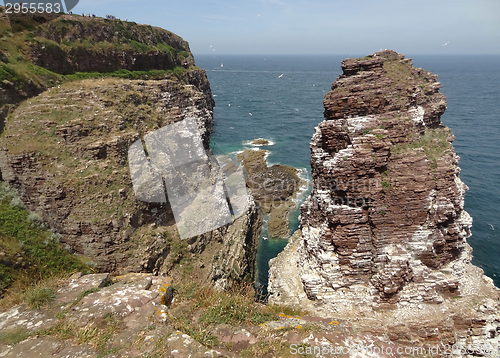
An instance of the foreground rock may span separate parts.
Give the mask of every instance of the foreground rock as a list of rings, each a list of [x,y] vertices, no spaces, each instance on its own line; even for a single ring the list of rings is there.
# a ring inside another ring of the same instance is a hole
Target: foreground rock
[[[289,227],[288,216],[290,209],[296,206],[292,199],[298,194],[305,182],[298,177],[298,170],[292,167],[278,164],[268,167],[266,160],[267,150],[246,150],[238,154],[238,158],[242,163],[248,174],[247,182],[254,198],[260,206],[265,214],[269,214],[268,231],[269,236],[275,238],[284,238],[289,236]],[[259,139],[252,142],[253,144],[266,145],[270,143],[267,140]]]
[[[385,344],[383,337],[375,335],[357,334],[348,321],[333,317],[323,318],[305,315],[275,314],[274,319],[260,323],[214,324],[202,329],[195,326],[208,308],[202,304],[203,296],[187,302],[172,292],[172,278],[145,274],[130,274],[114,277],[106,273],[82,276],[78,273],[66,281],[62,281],[53,301],[48,305],[37,310],[31,310],[25,306],[18,306],[0,314],[0,357],[86,357],[90,358],[103,357],[193,357],[296,357],[295,350],[301,347],[322,347],[334,352],[347,348],[346,344],[368,345],[371,339],[378,346]],[[245,312],[249,308],[232,301],[232,313]],[[239,318],[245,322],[249,317]],[[226,312],[225,317],[231,317],[230,313]],[[205,345],[196,340],[203,340]]]
[[[325,120],[317,127],[311,143],[313,191],[301,208],[301,232],[272,263],[269,288],[271,293],[270,302],[296,304],[323,315],[339,314],[344,317],[350,316],[358,330],[369,331],[382,323],[382,329],[392,341],[406,344],[440,341],[444,344],[497,344],[500,327],[498,309],[499,292],[480,269],[471,265],[471,248],[465,241],[470,234],[471,218],[464,210],[464,193],[468,189],[459,178],[458,157],[452,148],[453,134],[439,121],[446,108],[445,97],[439,93],[440,84],[436,75],[410,66],[412,61],[392,51],[383,51],[361,59],[347,59],[342,62],[343,74],[335,82],[324,100]]]

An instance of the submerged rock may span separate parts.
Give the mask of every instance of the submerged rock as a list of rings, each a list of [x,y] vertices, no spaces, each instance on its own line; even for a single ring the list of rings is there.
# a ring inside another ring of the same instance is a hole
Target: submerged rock
[[[251,141],[250,140],[250,145],[257,146],[267,146],[272,144],[272,142],[266,139],[262,138],[258,138]]]

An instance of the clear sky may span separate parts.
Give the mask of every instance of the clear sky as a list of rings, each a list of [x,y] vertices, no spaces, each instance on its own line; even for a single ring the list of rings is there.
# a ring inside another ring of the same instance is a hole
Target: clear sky
[[[93,13],[99,16],[110,14],[122,19],[162,27],[179,35],[189,42],[193,54],[369,54],[379,50],[389,48],[404,54],[500,54],[500,0],[307,0],[158,0],[148,1],[112,0],[81,0],[72,12],[79,13]]]

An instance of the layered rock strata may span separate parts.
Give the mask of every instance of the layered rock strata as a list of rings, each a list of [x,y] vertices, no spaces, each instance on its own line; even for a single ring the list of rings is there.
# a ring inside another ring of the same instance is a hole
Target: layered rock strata
[[[343,60],[342,65],[343,73],[334,83],[331,90],[324,98],[325,120],[317,127],[310,144],[313,190],[301,208],[301,233],[271,264],[269,289],[272,303],[288,302],[308,307],[313,311],[349,313],[356,317],[377,317],[390,327],[398,326],[404,340],[424,340],[433,335],[418,334],[411,327],[420,319],[437,329],[435,336],[453,342],[472,339],[470,329],[479,328],[474,336],[496,340],[498,291],[478,268],[471,265],[471,248],[466,242],[473,221],[464,209],[464,195],[467,188],[459,178],[458,158],[452,147],[453,133],[439,121],[446,108],[445,97],[439,93],[440,84],[436,76],[422,69],[412,67],[411,60],[392,51],[382,51],[364,58]],[[480,303],[488,307],[489,316],[478,312],[474,307],[475,294],[481,295]],[[366,328],[373,324],[371,319],[359,324]],[[471,324],[476,320],[482,321],[478,327]],[[458,326],[457,321],[469,322]]]
[[[125,69],[132,71],[138,71],[154,69],[167,69],[179,66],[188,68],[194,65],[194,59],[187,42],[177,35],[169,31],[160,28],[147,25],[138,25],[134,22],[96,18],[88,18],[77,16],[63,15],[50,21],[41,21],[39,26],[28,35],[33,39],[30,43],[31,57],[35,64],[54,72],[64,74],[75,72],[107,72]]]
[[[46,14],[29,15],[11,13],[7,16],[5,7],[0,7],[0,31],[3,35],[0,50],[1,84],[0,89],[0,132],[2,132],[5,118],[21,101],[34,96],[55,85],[60,84],[63,79],[60,75],[78,72],[94,72],[133,71],[170,70],[179,73],[194,66],[194,59],[187,42],[175,34],[161,28],[124,21],[99,18],[88,18],[76,15]]]
[[[214,280],[224,287],[228,281],[252,280],[261,218],[254,203],[250,198],[244,212],[232,222],[216,230],[180,241],[170,204],[139,201],[135,194],[128,163],[128,151],[132,143],[161,128],[185,120],[196,124],[205,151],[210,154],[209,142],[213,124],[214,103],[206,73],[195,66],[187,43],[179,37],[165,30],[119,21],[107,21],[103,19],[84,19],[63,16],[55,20],[46,22],[33,29],[39,39],[29,44],[33,51],[31,60],[42,66],[49,65],[39,62],[40,58],[54,58],[50,63],[65,61],[72,64],[71,71],[131,69],[168,70],[178,65],[189,67],[174,73],[165,72],[154,80],[132,80],[121,78],[106,78],[79,80],[54,86],[37,96],[30,97],[16,108],[14,102],[6,123],[0,151],[0,178],[16,188],[28,209],[39,214],[50,227],[62,235],[62,243],[69,251],[89,257],[100,271],[123,271],[165,273],[181,266],[180,261],[191,270],[196,268],[201,279]],[[94,58],[90,53],[100,46],[108,49],[100,55],[115,56],[114,45],[126,49],[118,58],[128,61],[114,63],[112,68],[88,67],[71,53],[87,50],[85,59]],[[51,42],[50,54],[36,55],[36,44]],[[55,46],[61,46],[67,52],[55,51]],[[215,168],[217,164],[213,158],[209,165]],[[172,63],[163,62],[163,57],[172,59]],[[136,56],[133,48],[145,55]],[[66,32],[61,30],[61,25],[68,27]],[[136,64],[131,67],[126,64],[131,61]],[[148,63],[143,56],[153,59]],[[48,66],[52,70],[66,71]]]

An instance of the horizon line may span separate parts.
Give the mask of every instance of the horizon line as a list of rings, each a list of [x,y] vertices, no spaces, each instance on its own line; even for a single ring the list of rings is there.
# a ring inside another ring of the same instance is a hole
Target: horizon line
[[[221,55],[228,56],[291,56],[359,56],[369,56],[362,53],[354,53],[350,54],[342,53],[221,53],[199,52],[195,52],[191,51],[192,55],[211,56]],[[411,56],[500,56],[500,53],[445,53],[447,54],[439,53],[400,53],[406,56]],[[370,55],[374,53],[370,53]]]

